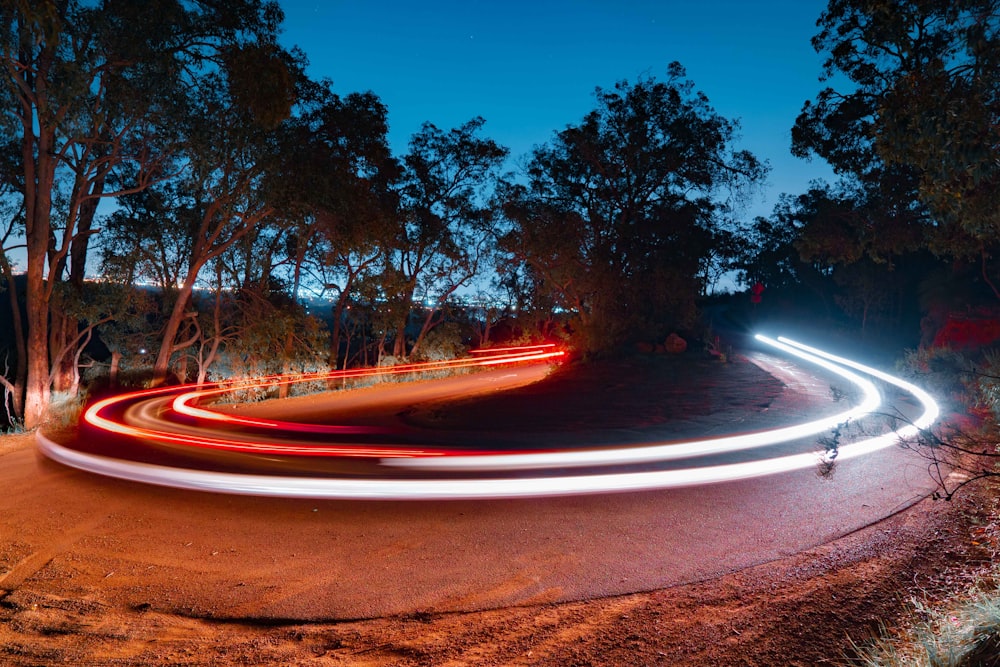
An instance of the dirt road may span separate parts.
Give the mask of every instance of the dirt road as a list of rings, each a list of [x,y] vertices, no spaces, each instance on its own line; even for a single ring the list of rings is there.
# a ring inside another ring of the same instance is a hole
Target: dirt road
[[[765,609],[768,590],[791,589],[771,611],[832,587],[825,577],[848,577],[847,600],[827,598],[819,607],[862,606],[849,596],[878,585],[902,559],[912,568],[924,553],[910,543],[928,528],[906,514],[828,546],[817,546],[876,519],[876,503],[911,503],[926,479],[900,460],[877,461],[839,469],[832,480],[808,474],[799,478],[752,480],[719,493],[716,487],[598,497],[415,504],[292,501],[192,493],[97,478],[44,461],[23,444],[0,457],[5,494],[0,522],[0,585],[3,615],[0,655],[16,664],[89,661],[93,664],[392,664],[569,664],[565,657],[580,654],[579,664],[703,664],[671,660],[699,634],[681,631],[694,618],[699,629],[733,627],[725,642],[743,646],[739,628],[773,628],[775,620],[743,618]],[[768,386],[775,402],[783,393],[753,367],[733,364],[705,370],[710,382],[745,382],[755,386],[753,412]],[[619,398],[643,415],[641,394]],[[718,647],[701,646],[696,653],[719,656]],[[631,641],[636,663],[622,657]],[[881,596],[868,615],[888,606]],[[691,606],[704,595],[710,607]],[[612,637],[625,645],[603,646]]]

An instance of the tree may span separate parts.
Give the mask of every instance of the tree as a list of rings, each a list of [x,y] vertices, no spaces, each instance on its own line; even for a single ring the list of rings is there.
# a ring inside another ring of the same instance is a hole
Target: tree
[[[12,263],[7,253],[19,249],[19,230],[23,225],[23,198],[17,196],[16,168],[12,160],[3,160],[0,176],[0,292],[6,292],[7,306],[11,314],[10,327],[13,350],[2,350],[3,373],[0,373],[0,385],[3,389],[2,405],[8,422],[12,423],[22,418],[24,393],[27,371],[26,346],[19,293],[15,280]],[[14,154],[0,148],[0,158]],[[10,370],[11,362],[15,368]],[[13,362],[10,357],[12,351]]]
[[[505,211],[513,226],[504,243],[515,259],[530,265],[535,288],[544,291],[556,306],[573,314],[583,348],[597,350],[616,344],[623,336],[640,335],[648,329],[691,324],[695,298],[704,291],[705,269],[723,237],[720,224],[736,201],[732,198],[763,179],[767,167],[748,152],[733,150],[738,124],[716,114],[703,93],[697,93],[679,63],[670,65],[666,82],[644,77],[634,84],[622,80],[611,90],[596,89],[597,108],[576,125],[559,132],[550,143],[535,150],[524,175],[528,184],[510,188]]]
[[[403,358],[411,352],[406,343],[406,325],[418,297],[430,301],[414,347],[436,323],[437,306],[477,274],[489,243],[493,238],[494,208],[487,195],[509,151],[493,141],[476,136],[486,121],[476,118],[446,133],[428,122],[411,140],[409,152],[403,159],[404,169],[398,190],[400,199],[400,223],[386,250],[388,298],[394,306],[395,332],[394,356]]]
[[[331,367],[338,368],[342,330],[348,305],[360,281],[384,260],[384,251],[392,238],[398,205],[398,194],[392,188],[399,176],[400,166],[392,156],[388,143],[387,109],[378,97],[369,92],[351,94],[344,97],[332,96],[304,119],[303,131],[309,134],[307,143],[317,153],[311,160],[319,177],[311,185],[323,194],[322,200],[305,213],[311,218],[310,235],[298,235],[299,243],[307,239],[311,245],[307,250],[315,259],[324,289],[336,289],[329,360]]]
[[[191,91],[193,78],[220,65],[222,55],[241,43],[272,43],[282,16],[276,4],[254,0],[227,0],[211,3],[158,0],[143,4],[112,0],[92,4],[81,0],[13,0],[0,6],[0,58],[3,74],[5,120],[16,123],[25,210],[27,330],[24,423],[28,428],[37,425],[45,413],[50,392],[49,325],[53,293],[68,260],[71,274],[83,276],[95,200],[145,189],[161,175],[160,165],[173,146],[168,120]],[[61,188],[67,199],[65,218],[56,219],[54,203]],[[117,191],[106,188],[115,181]]]
[[[831,300],[848,316],[859,323],[863,333],[869,321],[878,320],[883,324],[902,324],[900,318],[915,312],[917,288],[927,273],[927,254],[920,251],[922,240],[921,228],[906,211],[893,211],[879,196],[879,190],[861,189],[842,182],[838,188],[816,182],[804,195],[782,197],[770,219],[758,221],[757,230],[769,233],[755,244],[754,279],[764,278],[771,286],[802,286],[808,289],[813,300],[824,305],[828,316],[833,314]]]
[[[815,153],[829,160],[838,172],[872,182],[889,178],[906,187],[898,189],[896,202],[920,202],[933,228],[925,243],[937,252],[960,258],[977,257],[983,264],[983,278],[993,285],[988,264],[996,249],[1000,220],[1000,161],[996,160],[1000,137],[1000,7],[998,0],[910,0],[903,2],[884,0],[832,0],[818,22],[821,31],[812,40],[817,51],[826,54],[825,75],[844,74],[854,89],[843,93],[827,87],[813,104],[807,102],[793,132],[796,153]]]
[[[209,266],[215,267],[216,304],[210,310],[219,314],[219,300],[234,302],[220,290],[243,295],[258,313],[282,291],[290,302],[275,309],[274,324],[286,317],[301,321],[296,306],[304,279],[321,289],[329,283],[322,274],[332,256],[362,251],[387,235],[376,232],[384,205],[380,199],[388,190],[383,172],[394,173],[386,141],[385,110],[378,98],[369,93],[339,97],[330,93],[325,83],[315,84],[299,76],[295,115],[284,119],[268,113],[262,121],[255,109],[236,106],[222,79],[216,79],[214,91],[204,91],[205,108],[194,114],[184,136],[189,137],[174,178],[123,200],[124,205],[110,217],[105,248],[105,271],[128,282],[140,278],[154,281],[165,296],[159,379],[172,362],[191,358],[183,349],[198,344],[197,357],[202,375],[210,359],[219,359],[223,328],[192,305],[193,286]],[[295,358],[295,326],[286,326],[284,349],[273,357],[279,361]],[[227,314],[225,331],[245,330],[247,325]],[[302,71],[294,61],[289,69]]]
[[[274,215],[293,194],[286,189],[294,169],[291,136],[281,131],[280,125],[291,112],[291,90],[279,96],[277,108],[256,103],[236,87],[241,83],[210,75],[205,78],[188,126],[185,130],[184,169],[177,191],[183,195],[177,205],[178,225],[187,231],[183,257],[185,269],[176,286],[172,307],[165,320],[161,344],[154,366],[154,383],[162,383],[167,375],[172,356],[195,339],[177,340],[181,327],[194,311],[189,311],[191,296],[203,268],[223,255],[267,218]],[[236,70],[243,66],[237,58]],[[250,53],[260,50],[252,46]],[[249,106],[237,106],[236,101]]]

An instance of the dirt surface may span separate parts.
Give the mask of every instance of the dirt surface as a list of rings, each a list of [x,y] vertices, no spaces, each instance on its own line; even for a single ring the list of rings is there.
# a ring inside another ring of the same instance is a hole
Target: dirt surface
[[[199,618],[197,614],[163,613],[151,605],[124,606],[100,587],[59,589],[59,581],[74,564],[66,560],[27,567],[34,535],[0,535],[0,665],[672,665],[839,665],[852,640],[863,641],[884,622],[891,628],[918,599],[925,604],[970,584],[997,552],[995,495],[981,487],[950,503],[925,501],[880,523],[810,551],[703,582],[651,592],[560,604],[544,604],[469,613],[416,613],[372,620],[309,624]],[[694,367],[703,388],[693,393],[689,374],[659,372],[656,379],[686,413],[719,411],[729,421],[740,413],[764,410],[775,384],[738,364]],[[635,377],[643,367],[617,367],[609,374],[578,375],[573,380],[575,400],[592,401],[585,420],[618,417],[631,405],[651,423],[671,418],[648,395],[650,376],[638,395],[629,395],[630,384],[615,381],[624,371]],[[7,454],[33,446],[31,435],[0,437],[0,467]],[[430,422],[459,419],[453,413],[421,414],[411,418]],[[585,389],[584,379],[601,387],[599,402]],[[760,392],[735,392],[727,388],[742,384],[762,387]],[[546,415],[560,414],[552,395],[546,396]],[[524,410],[541,403],[529,391]],[[45,508],[39,508],[39,530],[44,530]],[[35,574],[19,582],[18,571],[31,571]]]

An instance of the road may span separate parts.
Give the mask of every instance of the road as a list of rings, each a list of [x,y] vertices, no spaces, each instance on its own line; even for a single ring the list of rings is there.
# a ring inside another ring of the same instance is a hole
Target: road
[[[195,492],[100,477],[55,463],[26,448],[0,457],[0,592],[28,588],[53,595],[207,617],[306,621],[367,618],[386,615],[467,610],[582,599],[656,589],[709,578],[805,550],[866,526],[917,501],[932,489],[923,461],[903,449],[892,447],[838,463],[832,477],[819,476],[815,467],[728,483],[624,493],[480,500],[369,501],[265,497]],[[775,419],[802,418],[802,411],[831,411],[829,373],[772,358],[772,371],[781,374],[788,389],[769,411]],[[363,421],[380,412],[373,407]]]

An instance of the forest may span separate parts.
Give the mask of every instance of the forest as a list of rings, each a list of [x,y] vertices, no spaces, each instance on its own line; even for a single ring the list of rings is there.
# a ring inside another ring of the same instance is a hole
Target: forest
[[[731,320],[777,313],[901,341],[931,358],[935,349],[973,349],[968,358],[990,361],[988,346],[1000,337],[1000,3],[995,0],[831,0],[818,20],[813,45],[826,61],[817,76],[832,84],[804,104],[791,133],[793,155],[829,162],[837,180],[783,196],[770,216],[748,219],[743,204],[767,179],[768,164],[739,145],[739,121],[719,115],[679,62],[667,64],[662,74],[596,88],[592,110],[522,157],[488,137],[487,119],[478,116],[453,129],[425,123],[402,155],[394,155],[387,139],[389,111],[374,91],[336,94],[331,82],[306,76],[307,54],[279,46],[282,13],[278,3],[260,0],[3,0],[0,4],[0,126],[0,425],[30,429],[43,422],[53,402],[119,386],[147,386],[374,365],[453,354],[496,341],[560,339],[584,355],[605,354],[676,332],[696,341],[711,336],[705,305],[728,307]]]

